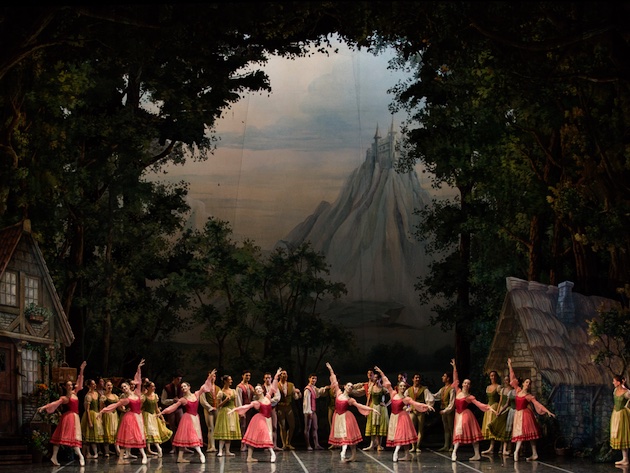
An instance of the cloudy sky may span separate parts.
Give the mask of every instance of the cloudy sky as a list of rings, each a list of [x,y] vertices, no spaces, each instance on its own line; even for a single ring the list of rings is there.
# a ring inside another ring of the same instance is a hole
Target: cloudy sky
[[[385,135],[393,119],[397,128],[405,116],[392,116],[388,107],[393,98],[387,91],[405,76],[387,69],[390,54],[375,56],[366,52],[358,52],[340,45],[338,53],[327,56],[317,53],[310,57],[291,60],[273,58],[265,68],[270,77],[272,94],[249,94],[226,113],[217,126],[218,149],[204,162],[169,168],[168,179],[189,181],[193,207],[201,223],[209,214],[230,222],[237,238],[250,237],[265,249],[270,248],[312,212],[323,199],[333,203],[350,171],[362,164],[378,125],[381,136]]]

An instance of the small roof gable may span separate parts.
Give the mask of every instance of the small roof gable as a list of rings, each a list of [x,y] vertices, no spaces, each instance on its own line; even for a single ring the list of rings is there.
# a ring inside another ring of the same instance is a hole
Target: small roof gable
[[[572,292],[575,321],[569,325],[562,322],[556,315],[556,307],[558,299],[558,288],[534,282],[529,282],[514,278],[507,278],[507,292],[487,361],[486,370],[505,368],[508,357],[515,358],[513,350],[515,337],[520,327],[535,363],[535,368],[553,385],[565,384],[574,385],[606,385],[610,383],[611,374],[605,367],[596,365],[592,362],[592,357],[597,351],[597,347],[590,344],[587,329],[587,321],[595,317],[600,307],[611,308],[619,304],[615,301],[597,296],[587,296]]]
[[[21,222],[1,230],[0,231],[0,277],[4,273],[19,242],[23,232],[23,223]]]
[[[60,300],[42,253],[36,241],[31,234],[30,220],[24,220],[12,226],[0,229],[0,278],[3,275],[14,254],[15,251],[22,238],[27,239],[28,243],[33,247],[35,255],[43,271],[43,281],[44,285],[50,294],[52,298],[55,310],[58,315],[55,326],[63,344],[67,347],[73,342],[75,338]]]

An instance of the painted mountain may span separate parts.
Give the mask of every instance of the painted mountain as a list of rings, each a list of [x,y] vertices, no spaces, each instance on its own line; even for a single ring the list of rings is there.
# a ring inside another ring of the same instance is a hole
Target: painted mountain
[[[378,126],[371,147],[367,150],[365,162],[352,172],[334,203],[322,202],[311,215],[293,229],[280,244],[295,246],[309,240],[315,249],[322,252],[331,268],[331,280],[345,282],[349,293],[342,302],[330,306],[325,312],[355,330],[359,343],[367,347],[392,340],[403,341],[416,345],[420,342],[427,351],[432,352],[444,345],[445,335],[436,328],[429,326],[429,308],[421,306],[414,288],[418,278],[427,274],[429,259],[426,254],[424,244],[413,237],[419,219],[413,212],[431,202],[431,196],[421,186],[416,172],[400,174],[394,168],[396,157],[396,133],[391,125],[386,137],[379,137]]]

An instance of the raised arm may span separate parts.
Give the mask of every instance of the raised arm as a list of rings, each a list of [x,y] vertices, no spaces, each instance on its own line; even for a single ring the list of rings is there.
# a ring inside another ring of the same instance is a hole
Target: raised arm
[[[330,382],[331,388],[335,394],[335,396],[337,395],[339,390],[339,386],[337,378],[334,372],[332,367],[329,362],[326,362],[326,366],[329,370],[330,374]]]
[[[274,377],[270,388],[265,395],[270,401],[274,401],[273,400],[276,396],[277,394],[279,398],[279,393],[278,384],[280,373],[281,373],[283,368],[279,367]]]
[[[512,362],[511,358],[508,358],[507,363],[508,363],[510,379],[510,384],[517,392],[517,394],[520,390],[520,389],[517,377],[515,375],[514,370],[513,372]]]
[[[141,368],[145,363],[144,357],[140,362],[137,367],[137,370],[134,376],[134,380],[135,388],[134,392],[139,396],[141,395],[142,391],[142,383]]]
[[[394,396],[397,392],[394,390],[390,381],[385,374],[379,367],[375,366],[374,368],[381,376],[383,387],[389,392],[390,396],[390,398]]]
[[[452,386],[457,392],[459,389],[459,381],[458,376],[455,359],[452,359],[450,364],[453,368],[453,379]]]
[[[73,391],[76,396],[83,389],[84,375],[84,370],[88,362],[84,361],[80,366],[80,371]]]
[[[198,400],[203,404],[201,400],[204,396],[202,395],[206,392],[214,392],[214,384],[212,380],[212,375],[217,373],[215,368],[213,371],[209,373],[207,378],[203,385],[194,393]]]

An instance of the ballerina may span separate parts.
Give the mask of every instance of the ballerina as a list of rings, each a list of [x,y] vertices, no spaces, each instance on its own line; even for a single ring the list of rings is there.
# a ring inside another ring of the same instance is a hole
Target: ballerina
[[[629,464],[628,453],[630,446],[630,411],[625,407],[630,397],[630,390],[623,384],[623,379],[620,375],[616,375],[611,379],[614,387],[613,393],[614,405],[611,417],[610,426],[610,445],[612,449],[621,450],[623,459],[614,463],[619,466],[626,466]]]
[[[56,466],[60,466],[57,457],[60,445],[70,446],[78,456],[81,467],[85,465],[85,459],[81,451],[82,443],[82,438],[79,415],[79,400],[77,395],[83,384],[83,373],[87,363],[85,360],[80,367],[80,372],[76,382],[68,381],[65,384],[66,394],[57,400],[47,404],[38,408],[38,412],[46,411],[49,415],[62,405],[67,404],[69,409],[62,414],[61,418],[50,440],[53,445],[53,449],[51,457],[51,462]]]
[[[172,445],[178,448],[178,452],[177,463],[187,463],[190,461],[183,458],[184,449],[189,448],[193,448],[198,453],[201,464],[206,462],[205,456],[201,449],[203,445],[203,440],[198,412],[199,402],[199,397],[209,391],[214,392],[213,374],[216,373],[216,369],[209,373],[205,383],[195,393],[191,392],[189,382],[182,382],[181,387],[183,395],[174,403],[161,412],[166,415],[176,411],[180,405],[184,407],[185,411],[180,421],[172,441]]]
[[[362,415],[367,415],[371,412],[380,415],[379,410],[360,403],[350,396],[353,391],[353,383],[345,383],[343,391],[341,390],[336,376],[331,365],[327,361],[326,365],[330,373],[330,385],[335,394],[335,410],[332,420],[332,425],[329,440],[329,444],[337,446],[341,446],[341,460],[347,462],[356,461],[356,445],[363,440],[354,414],[348,410],[350,406],[356,407]],[[351,457],[347,459],[346,454],[349,445],[351,449]]]
[[[133,448],[139,449],[142,457],[141,464],[147,464],[146,443],[143,418],[141,409],[142,403],[141,395],[142,391],[141,384],[142,379],[141,372],[141,368],[146,360],[142,359],[138,365],[136,373],[133,382],[134,390],[131,389],[131,382],[124,382],[120,385],[123,392],[123,397],[117,402],[102,408],[98,415],[101,416],[105,413],[114,412],[119,406],[128,406],[129,408],[123,415],[119,423],[118,431],[116,437],[116,444],[119,450],[118,464],[127,464],[131,462],[126,458],[131,457],[130,450]]]
[[[242,438],[242,443],[247,446],[248,455],[246,461],[251,462],[259,461],[253,457],[253,448],[260,448],[268,449],[270,452],[270,462],[274,464],[276,457],[273,441],[273,431],[271,419],[272,404],[271,400],[278,388],[278,379],[283,369],[279,368],[273,380],[271,387],[266,394],[260,384],[255,387],[254,392],[257,399],[247,404],[228,410],[228,416],[235,412],[241,415],[247,412],[252,408],[256,408],[259,412],[252,417]]]
[[[393,455],[393,462],[409,460],[409,445],[415,445],[418,441],[418,434],[413,424],[410,414],[404,407],[410,406],[423,413],[429,411],[434,411],[434,408],[428,404],[415,401],[411,397],[404,394],[407,389],[407,383],[403,380],[399,381],[397,385],[397,390],[394,390],[388,378],[376,365],[374,368],[380,375],[382,379],[384,388],[389,392],[391,403],[391,414],[388,427],[386,445],[388,447],[395,447]],[[404,456],[399,459],[399,449],[404,446]]]
[[[142,412],[145,429],[145,434],[147,442],[147,453],[150,455],[157,455],[158,458],[163,456],[161,444],[169,440],[172,436],[172,431],[165,426],[165,421],[158,405],[159,397],[155,392],[155,384],[151,381],[145,382],[143,390],[144,392],[141,397],[142,401]],[[150,449],[152,444],[155,445],[156,450],[155,452]]]
[[[470,385],[470,379],[465,379],[460,390],[459,383],[455,360],[451,359],[451,364],[453,367],[453,386],[456,392],[455,399],[455,410],[456,408],[454,423],[453,450],[451,458],[453,462],[457,460],[457,450],[461,444],[473,444],[474,456],[469,459],[471,461],[477,461],[481,459],[479,445],[479,443],[483,438],[479,425],[474,415],[468,406],[471,403],[475,404],[479,409],[485,412],[489,410],[496,412],[493,408],[476,400],[474,396],[469,393]]]
[[[511,359],[508,359],[508,365],[510,373],[510,383],[514,387],[516,394],[515,412],[512,429],[512,442],[516,443],[514,451],[514,461],[518,461],[520,448],[524,440],[529,440],[532,451],[532,455],[525,460],[530,461],[534,461],[538,459],[536,440],[541,437],[540,429],[532,411],[529,407],[530,402],[532,404],[539,415],[548,415],[555,418],[555,415],[539,402],[536,399],[529,391],[531,387],[531,379],[526,378],[520,387],[517,379],[513,371]]]

